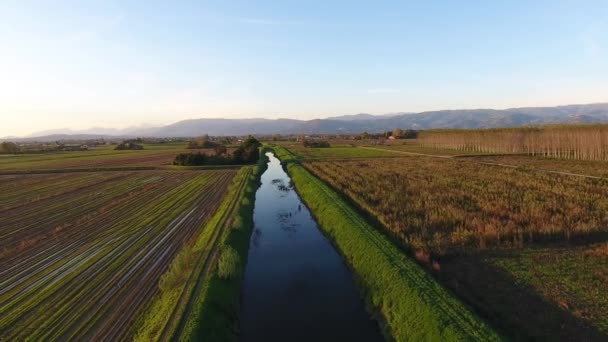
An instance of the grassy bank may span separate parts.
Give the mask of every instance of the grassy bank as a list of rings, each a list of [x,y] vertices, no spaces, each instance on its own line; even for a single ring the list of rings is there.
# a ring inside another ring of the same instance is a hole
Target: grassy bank
[[[135,339],[140,341],[155,340],[236,340],[237,336],[240,287],[249,244],[249,239],[253,226],[253,207],[260,176],[266,168],[267,159],[263,157],[256,167],[244,167],[239,171],[228,194],[211,220],[207,223],[196,241],[182,250],[160,282],[160,293],[140,322]],[[218,262],[223,265],[219,267],[223,272],[218,272]]]
[[[293,154],[282,148],[275,148],[276,154],[286,166],[299,194],[314,215],[321,228],[332,240],[347,262],[353,270],[368,306],[380,316],[385,336],[399,341],[414,340],[482,340],[489,341],[502,339],[489,326],[443,288],[424,270],[376,229],[370,225],[337,194],[298,163],[293,163]]]
[[[264,155],[266,150],[262,150],[262,157],[253,171],[248,177],[247,183],[229,227],[225,232],[219,247],[219,260],[214,266],[202,290],[194,303],[195,310],[189,316],[184,329],[179,339],[185,341],[205,340],[210,341],[236,341],[238,337],[238,316],[240,305],[240,290],[248,253],[250,235],[253,229],[253,212],[255,200],[255,193],[259,185],[261,174],[266,170],[268,158]]]

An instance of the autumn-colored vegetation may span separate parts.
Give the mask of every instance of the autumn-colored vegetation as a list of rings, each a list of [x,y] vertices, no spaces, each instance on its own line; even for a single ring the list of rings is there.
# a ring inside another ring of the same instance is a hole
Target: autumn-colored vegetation
[[[421,131],[418,135],[418,142],[423,146],[446,148],[459,150],[492,153],[519,153],[542,156],[583,160],[608,160],[608,125],[556,125],[552,126],[505,128],[476,130],[457,130],[459,129]]]
[[[601,178],[607,165],[600,161],[581,161],[523,156],[430,157],[410,155],[402,158],[341,161],[312,161],[303,163],[312,172],[343,194],[404,247],[404,251],[426,266],[446,287],[490,321],[494,327],[516,340],[540,339],[545,340],[574,339],[602,342],[608,334],[608,321],[606,317],[606,298],[608,254],[605,242],[608,236],[608,181]],[[559,174],[573,172],[579,175]]]
[[[608,178],[608,163],[604,161],[586,160],[561,159],[555,158],[541,158],[533,156],[523,155],[476,155],[465,157],[472,162],[501,164],[524,169],[552,171],[568,173],[589,176],[593,177]]]
[[[336,162],[309,162],[304,165],[316,175],[353,199],[356,204],[372,214],[389,229],[391,234],[410,247],[438,254],[495,247],[522,247],[538,241],[591,241],[608,233],[608,181],[573,177],[474,163],[467,161],[421,157],[409,157],[401,159],[391,159]]]

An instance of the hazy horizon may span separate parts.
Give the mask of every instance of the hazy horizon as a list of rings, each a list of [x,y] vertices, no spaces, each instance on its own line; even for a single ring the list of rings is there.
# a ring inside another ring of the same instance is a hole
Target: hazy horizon
[[[57,131],[76,132],[97,129],[114,129],[118,130],[133,129],[140,129],[160,127],[172,124],[177,122],[186,120],[209,119],[240,119],[244,120],[251,119],[263,119],[272,120],[289,119],[304,120],[329,119],[334,117],[360,115],[361,114],[373,115],[378,117],[389,116],[396,114],[403,113],[404,115],[447,110],[504,110],[516,108],[548,108],[572,105],[579,105],[608,104],[608,102],[596,102],[594,103],[573,103],[552,105],[532,106],[522,106],[499,108],[480,108],[439,108],[421,112],[407,111],[399,111],[384,113],[368,113],[364,112],[352,113],[341,113],[322,115],[318,117],[303,118],[283,117],[279,116],[275,117],[255,116],[244,116],[222,117],[218,116],[196,117],[188,117],[174,121],[167,122],[156,124],[148,123],[144,122],[131,125],[111,126],[99,126],[67,127],[53,127],[20,135],[0,135],[0,138],[5,137],[33,137],[37,136],[41,133],[52,131]]]
[[[177,1],[169,4],[108,1],[94,2],[61,1],[58,5],[43,1],[11,1],[0,3],[0,35],[3,39],[3,52],[0,56],[0,116],[0,136],[21,136],[52,129],[122,128],[144,124],[163,125],[186,119],[207,118],[275,118],[311,119],[362,113],[378,114],[453,109],[533,107],[607,102],[608,70],[606,47],[608,43],[608,2],[591,0],[583,4],[566,1],[547,1],[496,3],[476,2],[444,4],[405,4],[399,1],[376,4],[313,1],[304,3],[271,1],[230,3]]]

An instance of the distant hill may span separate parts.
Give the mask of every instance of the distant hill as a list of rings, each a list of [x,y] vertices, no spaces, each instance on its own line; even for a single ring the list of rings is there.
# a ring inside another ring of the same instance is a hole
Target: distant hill
[[[347,115],[346,115],[331,117],[326,118],[325,120],[349,121],[366,120],[373,120],[379,118],[381,118],[381,116],[376,116],[371,114],[363,113],[359,113],[361,114]]]
[[[213,135],[280,134],[323,134],[375,132],[395,129],[472,128],[512,127],[527,125],[566,123],[608,123],[608,103],[599,103],[595,104],[573,105],[550,107],[513,108],[501,110],[485,109],[444,110],[415,113],[392,113],[384,115],[373,115],[364,113],[311,120],[277,119],[195,119],[185,120],[161,127],[132,128],[114,131],[100,128],[81,131],[55,130],[45,132],[56,134],[96,134],[100,135],[173,137],[188,137],[206,134]]]
[[[215,135],[236,135],[259,134],[268,134],[292,132],[296,130],[304,121],[288,119],[277,119],[273,120],[269,119],[193,119],[181,121],[159,128],[148,134],[159,137],[184,137],[195,136],[204,134]]]
[[[219,135],[266,134],[280,133],[287,134],[301,133],[306,134],[359,133],[366,131],[373,132],[393,129],[398,127],[404,129],[459,128],[476,128],[509,127],[556,123],[608,123],[608,103],[601,104],[575,105],[552,107],[516,108],[501,110],[485,109],[432,111],[413,114],[396,114],[384,116],[378,116],[367,114],[358,114],[350,116],[331,117],[326,119],[302,120],[280,119],[276,120],[260,119],[241,120],[237,119],[196,119],[183,121],[163,127],[150,133],[157,136],[189,136],[202,134]]]
[[[96,140],[103,139],[111,141],[112,140],[116,140],[134,138],[138,135],[115,135],[93,134],[50,134],[48,135],[37,136],[29,137],[6,137],[0,138],[0,142],[6,140],[16,142],[40,142],[45,143],[61,141],[68,141],[75,140],[79,141],[88,140]]]
[[[95,127],[90,128],[86,129],[53,129],[36,132],[28,136],[31,137],[36,137],[56,135],[92,135],[115,136],[124,136],[133,134],[135,132],[138,134],[144,134],[142,133],[153,131],[160,127],[147,124],[142,124],[142,125],[130,127],[122,129],[113,128]]]

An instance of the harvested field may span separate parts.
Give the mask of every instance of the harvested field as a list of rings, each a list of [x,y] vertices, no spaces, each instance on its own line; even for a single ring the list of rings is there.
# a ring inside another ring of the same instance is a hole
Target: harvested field
[[[599,177],[608,178],[608,162],[603,161],[578,160],[549,158],[536,156],[514,155],[501,155],[499,156],[482,156],[468,157],[471,161],[491,163],[496,163],[515,166],[527,169],[548,170],[586,175],[594,177]]]
[[[134,321],[158,291],[159,279],[181,248],[197,234],[205,222],[214,214],[237,170],[219,170],[196,172],[185,171],[177,172],[161,171],[42,175],[0,176],[0,190],[4,195],[0,199],[0,256],[0,339],[13,340],[32,339],[37,340],[78,339],[124,339],[135,332],[129,331]]]
[[[340,162],[309,162],[304,165],[316,175],[350,197],[387,227],[391,234],[411,247],[438,254],[495,247],[520,247],[541,241],[592,241],[608,232],[608,181],[567,176],[474,163],[464,160],[442,159],[422,157]]]
[[[318,159],[322,160],[329,159],[353,159],[362,158],[393,157],[400,157],[400,154],[389,151],[369,149],[347,146],[334,146],[327,148],[310,148],[304,147],[300,144],[288,146],[289,150],[296,155],[299,159],[310,160],[314,160]]]
[[[313,161],[304,163],[306,168],[351,200],[390,235],[400,241],[412,255],[459,297],[473,307],[495,327],[515,340],[571,340],[604,341],[608,336],[606,313],[606,299],[608,254],[606,244],[608,237],[608,181],[604,180],[557,174],[529,168],[513,168],[483,164],[469,159],[413,157],[344,161]],[[545,160],[559,165],[563,162]]]
[[[377,145],[368,144],[361,147],[372,148],[380,150],[395,151],[407,153],[418,154],[425,154],[430,155],[452,157],[464,155],[478,155],[483,153],[467,151],[461,151],[457,150],[427,147],[415,144],[402,144],[395,143],[391,144],[375,144]]]

